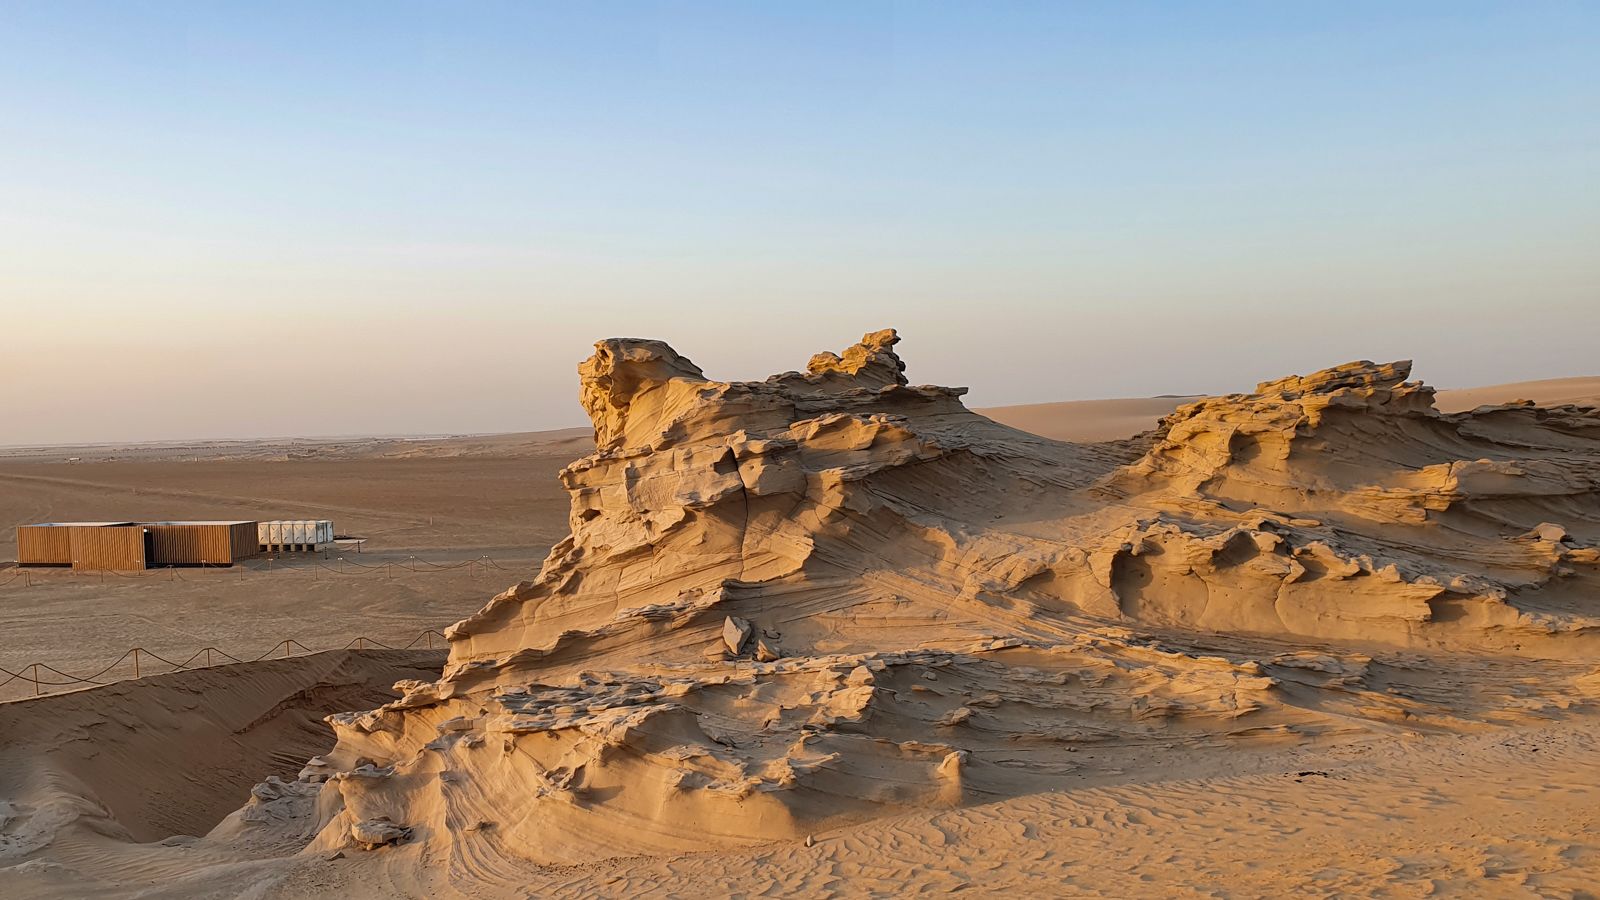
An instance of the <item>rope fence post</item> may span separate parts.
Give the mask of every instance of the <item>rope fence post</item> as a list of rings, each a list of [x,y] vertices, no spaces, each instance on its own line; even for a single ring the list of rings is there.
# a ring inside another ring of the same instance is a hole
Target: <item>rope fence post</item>
[[[39,671],[39,663],[33,663],[31,667],[32,671],[32,680],[34,684],[35,691],[35,695],[38,696],[42,693],[42,688],[38,677]]]
[[[140,648],[136,647],[131,650],[133,661],[133,666],[134,676],[136,679],[140,677]]]

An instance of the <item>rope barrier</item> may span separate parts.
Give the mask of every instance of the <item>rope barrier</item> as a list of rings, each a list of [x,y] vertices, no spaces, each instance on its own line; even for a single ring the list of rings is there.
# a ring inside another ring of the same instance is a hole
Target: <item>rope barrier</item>
[[[247,661],[213,646],[207,646],[197,651],[180,664],[142,647],[130,648],[110,664],[92,675],[76,676],[42,662],[31,662],[14,671],[0,666],[0,675],[7,676],[0,683],[0,688],[18,680],[35,685],[35,695],[41,695],[41,687],[73,687],[83,685],[103,686],[123,679],[98,680],[132,658],[135,679],[147,674],[164,674],[213,666],[216,656],[236,664]],[[395,647],[365,636],[354,638],[342,648],[329,648],[362,651],[373,649],[388,650],[411,650],[420,643],[433,650],[435,640],[448,641],[443,633],[435,629],[426,629],[404,646]],[[270,657],[284,658],[320,652],[293,638],[287,638],[278,642],[249,662],[260,662]],[[141,655],[171,667],[164,672],[146,673],[141,671]],[[39,678],[42,670],[66,680],[56,681]],[[192,665],[203,655],[207,658],[204,664]],[[31,669],[32,675],[23,674]],[[300,654],[292,652],[297,647]]]

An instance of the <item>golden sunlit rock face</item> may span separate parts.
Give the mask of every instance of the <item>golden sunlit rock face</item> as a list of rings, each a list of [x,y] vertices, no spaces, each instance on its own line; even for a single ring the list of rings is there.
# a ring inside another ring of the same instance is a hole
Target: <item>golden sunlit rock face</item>
[[[661,341],[603,340],[581,367],[581,399],[594,424],[597,451],[560,473],[571,498],[570,530],[538,572],[450,629],[451,659],[437,683],[403,682],[403,699],[373,711],[332,716],[339,746],[291,783],[258,793],[245,819],[315,835],[307,852],[381,845],[393,864],[471,881],[522,862],[560,863],[761,843],[913,809],[979,803],[1160,762],[1170,741],[1223,742],[1241,752],[1292,736],[1384,728],[1397,720],[1440,730],[1539,715],[1553,696],[1596,694],[1592,675],[1523,689],[1488,658],[1592,659],[1600,578],[1600,413],[1517,404],[1442,415],[1406,363],[1354,363],[1183,406],[1139,439],[1101,444],[1064,444],[1016,431],[966,410],[960,388],[909,385],[891,329],[762,382],[717,382]],[[1463,686],[1446,699],[1421,696],[1373,653],[1403,650],[1419,670],[1465,672]]]

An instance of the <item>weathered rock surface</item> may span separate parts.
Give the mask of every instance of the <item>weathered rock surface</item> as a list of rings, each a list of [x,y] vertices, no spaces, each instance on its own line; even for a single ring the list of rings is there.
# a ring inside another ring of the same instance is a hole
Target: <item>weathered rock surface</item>
[[[1405,363],[1355,363],[1187,405],[1135,442],[1060,444],[1003,427],[963,408],[960,389],[909,385],[890,330],[762,382],[718,382],[660,341],[607,339],[579,369],[598,450],[561,473],[572,498],[570,535],[555,547],[536,578],[514,586],[450,629],[451,659],[438,683],[403,682],[403,699],[377,710],[331,717],[340,742],[307,776],[322,779],[310,852],[329,852],[371,821],[408,822],[415,838],[393,850],[487,871],[507,861],[558,863],[804,837],[821,829],[909,808],[968,803],[1102,772],[1081,748],[1109,749],[1112,760],[1158,753],[1162,740],[1228,740],[1241,749],[1287,736],[1368,728],[1445,728],[1547,714],[1557,693],[1592,698],[1592,660],[1550,684],[1528,684],[1511,658],[1593,659],[1600,570],[1600,412],[1514,405],[1441,415]],[[1440,648],[1482,655],[1479,681],[1442,699],[1419,674]]]
[[[410,829],[392,822],[386,817],[379,817],[353,822],[350,827],[351,839],[364,849],[370,851],[386,845],[399,843],[409,838],[411,834]]]

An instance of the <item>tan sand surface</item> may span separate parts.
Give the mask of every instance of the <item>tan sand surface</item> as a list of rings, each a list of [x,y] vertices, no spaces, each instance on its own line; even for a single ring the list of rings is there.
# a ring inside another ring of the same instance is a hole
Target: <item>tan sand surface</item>
[[[1198,397],[1194,396],[1072,401],[979,408],[974,411],[1003,424],[1053,439],[1068,441],[1102,441],[1123,439],[1154,427],[1157,420]],[[1527,400],[1543,405],[1577,404],[1600,405],[1600,375],[1510,383],[1473,388],[1440,390],[1437,395],[1436,407],[1445,412],[1461,412],[1480,406]]]
[[[440,583],[463,593],[518,576],[471,562],[489,549],[523,550],[526,578],[488,600],[442,599],[408,568],[363,575],[300,571],[203,573],[194,580],[29,584],[40,620],[64,619],[89,596],[143,614],[185,603],[183,617],[209,625],[275,606],[278,627],[306,618],[349,624],[430,622],[464,603],[442,671],[423,656],[345,653],[178,673],[0,707],[0,893],[9,896],[884,896],[960,892],[973,896],[1580,896],[1599,880],[1600,720],[1600,411],[1575,407],[1584,379],[1566,380],[1546,406],[1490,405],[1525,398],[1478,388],[1461,415],[1410,377],[1410,363],[1356,363],[1263,383],[1247,394],[1172,403],[1158,429],[1132,440],[1060,444],[970,413],[954,389],[910,385],[891,330],[762,382],[717,382],[659,341],[606,340],[580,371],[595,436],[478,438],[467,453],[442,440],[418,453],[353,440],[323,459],[231,446],[186,462],[159,453],[69,464],[38,450],[0,466],[21,500],[104,518],[96,493],[127,503],[147,493],[226,516],[264,497],[314,516],[332,508],[373,533],[374,561],[438,553]],[[1162,400],[1031,406],[1030,430],[1103,437],[1160,412]],[[555,475],[555,447],[585,455],[540,491],[516,484],[516,466]],[[83,621],[30,637],[65,649]],[[220,758],[224,777],[191,775]]]
[[[537,436],[519,435],[491,442],[503,456],[448,451],[434,456],[405,457],[345,450],[331,458],[277,459],[273,453],[231,446],[225,454],[178,460],[145,446],[130,456],[105,448],[101,458],[66,463],[81,447],[0,460],[0,522],[207,519],[332,518],[339,533],[367,538],[360,554],[335,550],[313,558],[255,559],[229,570],[154,570],[143,573],[76,574],[65,570],[0,570],[0,668],[15,672],[38,661],[77,677],[96,673],[136,646],[177,663],[210,646],[239,658],[254,658],[286,639],[312,649],[339,649],[360,636],[400,647],[430,629],[441,629],[477,608],[498,585],[529,574],[566,529],[566,499],[554,475],[571,455],[552,456]],[[0,700],[33,694],[33,685],[16,681],[0,686]],[[15,529],[0,528],[0,560],[15,557]],[[130,658],[98,679],[111,680],[134,675]],[[155,658],[144,660],[143,674],[167,667]]]
[[[1121,440],[1152,428],[1159,419],[1195,397],[1157,397],[1074,401],[1018,405],[975,409],[975,412],[1008,426],[1056,440],[1080,442]]]

